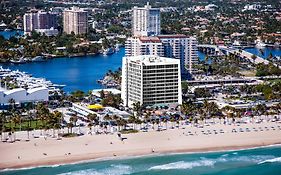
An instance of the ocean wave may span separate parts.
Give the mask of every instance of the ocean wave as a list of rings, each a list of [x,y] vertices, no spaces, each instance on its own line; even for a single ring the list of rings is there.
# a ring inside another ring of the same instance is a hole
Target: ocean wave
[[[271,163],[277,162],[281,162],[281,157],[277,157],[277,158],[268,159],[260,162],[257,164]]]
[[[113,164],[108,168],[98,170],[96,169],[92,169],[82,170],[70,172],[59,174],[62,175],[122,175],[131,174],[132,172],[132,167],[131,167],[127,165],[117,165]]]
[[[210,160],[201,160],[197,161],[189,162],[182,161],[166,164],[162,165],[154,166],[148,169],[151,170],[155,170],[159,169],[161,170],[178,169],[191,169],[195,167],[208,166],[213,166],[215,162]]]
[[[1,169],[0,172],[13,171],[27,170],[39,168],[53,168],[61,166],[63,164],[56,164],[52,165],[47,165],[33,166],[29,167],[17,168],[11,168]]]
[[[250,156],[242,156],[228,157],[222,156],[214,160],[219,163],[230,162],[251,162],[255,163],[260,162],[265,160],[274,158],[274,156],[270,155],[254,155]]]
[[[188,161],[182,161],[174,162],[166,164],[153,166],[154,167],[149,168],[149,170],[161,170],[180,169],[191,169],[197,167],[211,167],[215,165],[217,163],[238,162],[242,162],[257,163],[263,161],[281,161],[281,157],[278,159],[274,159],[274,156],[270,155],[260,155],[244,156],[240,156],[230,157],[230,155],[226,154],[224,154],[217,158],[211,159],[203,157],[199,158],[201,159],[196,161],[192,161],[186,162]]]

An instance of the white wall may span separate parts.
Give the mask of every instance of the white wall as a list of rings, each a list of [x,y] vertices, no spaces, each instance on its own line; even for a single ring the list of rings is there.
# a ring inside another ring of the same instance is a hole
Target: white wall
[[[17,88],[19,89],[8,90],[0,91],[0,103],[3,104],[8,104],[10,99],[14,99],[16,103],[30,102],[35,101],[48,101],[49,94],[47,88],[38,88],[26,90],[22,88]]]

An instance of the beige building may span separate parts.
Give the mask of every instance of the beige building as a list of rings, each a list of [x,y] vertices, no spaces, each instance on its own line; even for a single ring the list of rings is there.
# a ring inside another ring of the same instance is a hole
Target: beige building
[[[83,34],[87,33],[88,27],[88,16],[87,11],[84,11],[84,10],[77,7],[73,7],[70,9],[68,9],[63,12],[63,28],[65,33],[70,34],[73,32],[75,33],[73,34]]]

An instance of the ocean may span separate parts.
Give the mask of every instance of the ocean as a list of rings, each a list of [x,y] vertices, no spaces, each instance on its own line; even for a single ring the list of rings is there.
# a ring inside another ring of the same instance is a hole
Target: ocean
[[[0,174],[7,175],[76,175],[123,175],[127,174],[136,175],[243,175],[281,175],[281,145],[275,146],[235,151],[217,152],[203,153],[181,154],[172,154],[147,156],[123,159],[106,160],[83,163],[40,167],[28,169],[16,170],[6,171],[8,170],[1,171]]]

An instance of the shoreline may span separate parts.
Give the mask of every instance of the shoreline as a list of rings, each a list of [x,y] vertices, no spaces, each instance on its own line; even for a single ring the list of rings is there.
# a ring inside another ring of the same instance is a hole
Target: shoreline
[[[258,144],[256,145],[240,146],[218,147],[202,149],[198,148],[199,149],[189,149],[179,150],[161,151],[153,153],[139,153],[127,154],[121,155],[117,157],[111,156],[94,156],[90,155],[90,156],[83,155],[76,157],[75,157],[70,160],[62,159],[51,160],[35,161],[38,163],[26,163],[24,164],[5,167],[0,166],[0,172],[10,171],[14,171],[30,169],[48,167],[55,167],[67,165],[76,164],[90,163],[104,161],[119,160],[128,159],[132,159],[144,157],[164,156],[166,155],[189,154],[206,153],[227,152],[236,151],[240,151],[265,148],[281,146],[281,142],[280,142],[275,143],[262,145]]]
[[[159,132],[160,131],[151,130],[147,132],[141,132],[121,135],[126,138],[123,142],[117,136],[117,134],[97,135],[87,135],[59,140],[49,137],[45,139],[43,137],[31,139],[29,142],[25,142],[26,132],[17,133],[17,138],[21,138],[22,141],[11,143],[0,143],[0,152],[1,156],[0,163],[0,170],[12,170],[22,168],[34,168],[43,166],[58,166],[68,164],[76,164],[97,161],[101,161],[134,158],[140,156],[154,156],[170,154],[188,154],[231,151],[236,151],[273,146],[277,146],[281,144],[281,123],[264,122],[260,124],[244,124],[239,126],[231,125],[216,124],[200,128],[182,125],[180,129],[172,129]],[[232,132],[233,128],[237,130],[240,128],[250,128],[250,132]],[[223,130],[223,133],[202,134],[206,131]],[[254,131],[254,128],[268,128],[261,131]],[[38,132],[33,134],[38,135]]]

